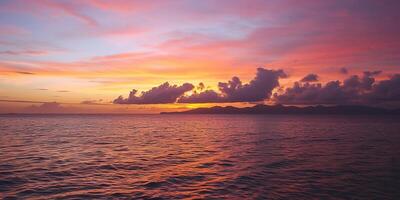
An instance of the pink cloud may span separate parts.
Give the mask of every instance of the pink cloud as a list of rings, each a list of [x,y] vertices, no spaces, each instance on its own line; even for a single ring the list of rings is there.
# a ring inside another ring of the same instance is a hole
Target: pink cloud
[[[6,51],[0,51],[0,54],[11,55],[24,55],[33,56],[46,55],[50,52],[45,51],[33,50],[14,51],[8,50]]]
[[[94,26],[98,25],[97,21],[89,16],[82,13],[79,9],[80,5],[76,5],[67,3],[55,2],[57,1],[42,0],[44,1],[40,1],[42,6],[53,9],[61,11],[65,14],[76,18],[90,25]]]
[[[107,11],[111,11],[115,13],[133,13],[139,11],[147,10],[157,5],[157,1],[151,1],[153,2],[146,1],[142,1],[122,0],[111,1],[103,0],[90,0],[85,2],[91,6],[103,10]]]
[[[143,2],[129,1],[100,1],[94,0],[81,3],[40,1],[31,4],[36,8],[25,10],[38,12],[39,8],[45,8],[54,13],[60,10],[62,15],[71,16],[87,24],[99,26],[73,32],[80,38],[87,31],[89,36],[95,38],[110,38],[111,46],[125,38],[142,39],[138,35],[145,32],[143,42],[149,46],[138,45],[138,50],[134,52],[124,49],[124,52],[84,59],[70,62],[56,61],[30,61],[31,65],[40,66],[38,70],[49,71],[62,74],[65,70],[71,72],[77,71],[89,73],[113,71],[129,71],[164,72],[170,71],[181,72],[200,71],[200,64],[212,74],[222,73],[234,66],[239,66],[242,73],[250,73],[251,69],[261,65],[271,65],[275,67],[287,69],[288,73],[302,75],[310,69],[320,72],[328,67],[347,67],[351,69],[366,66],[395,72],[399,65],[399,29],[393,25],[399,17],[390,7],[394,7],[392,2],[383,3],[368,1],[354,8],[358,1],[339,3],[335,1],[293,1],[237,1],[228,4],[229,1],[217,1],[191,2],[179,1],[166,3],[162,1]],[[127,14],[137,17],[128,19],[140,19],[147,23],[127,23],[118,15],[107,15],[107,19],[116,23],[110,25],[93,16],[109,12]],[[228,22],[239,22],[250,26],[233,37],[228,37],[231,30]],[[221,22],[222,27],[214,28],[205,26],[213,22]],[[203,32],[195,32],[199,26],[209,28]],[[211,28],[218,29],[217,34],[207,32]],[[171,34],[180,31],[184,34]],[[3,53],[16,54],[12,51]],[[373,16],[379,14],[379,18]]]
[[[4,12],[14,12],[26,14],[26,13],[43,18],[44,12],[46,16],[56,16],[61,14],[72,17],[90,25],[95,26],[98,24],[96,20],[83,12],[83,5],[76,4],[69,2],[63,2],[47,0],[33,1],[20,1],[16,0],[9,3],[4,3],[0,10]]]
[[[0,36],[10,36],[17,35],[25,35],[29,33],[30,32],[25,29],[24,28],[12,25],[0,25]]]

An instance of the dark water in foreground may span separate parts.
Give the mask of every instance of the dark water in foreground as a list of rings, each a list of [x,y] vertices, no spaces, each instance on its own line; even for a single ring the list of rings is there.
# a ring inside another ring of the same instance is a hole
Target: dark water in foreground
[[[392,116],[369,117],[363,116],[347,116],[225,115],[119,115],[110,116],[46,115],[44,116],[0,116],[0,198],[33,199],[94,199],[169,198],[283,199],[400,199],[400,120]]]

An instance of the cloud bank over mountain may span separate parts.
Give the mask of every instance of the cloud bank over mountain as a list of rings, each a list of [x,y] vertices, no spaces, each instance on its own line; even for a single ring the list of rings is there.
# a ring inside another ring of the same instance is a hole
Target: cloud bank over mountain
[[[343,83],[337,80],[328,82],[324,85],[320,83],[295,82],[293,86],[288,88],[281,94],[274,94],[274,101],[283,104],[330,104],[334,105],[351,104],[374,104],[395,102],[400,100],[400,74],[396,74],[388,79],[377,81],[374,76],[379,75],[381,71],[365,71],[362,76],[353,75],[343,81]]]
[[[195,87],[189,83],[185,83],[180,86],[174,85],[170,85],[167,81],[161,85],[153,88],[148,91],[144,91],[139,95],[137,95],[137,90],[133,89],[129,94],[128,98],[124,98],[120,96],[112,102],[118,104],[159,104],[174,103],[178,97],[180,97],[186,92],[190,91]]]
[[[237,76],[233,77],[230,81],[226,82],[219,82],[218,85],[219,92],[212,90],[208,90],[201,92],[196,92],[189,96],[183,96],[178,99],[178,103],[197,103],[236,102],[256,102],[265,100],[270,98],[273,90],[274,89],[279,86],[279,79],[288,76],[281,70],[270,70],[262,68],[258,68],[255,78],[246,84],[242,84],[241,80]]]
[[[144,91],[139,95],[137,95],[137,90],[133,89],[130,93],[128,98],[124,98],[121,96],[114,100],[114,104],[152,104],[175,103],[175,102],[182,103],[216,103],[239,102],[255,102],[262,101],[269,98],[272,94],[273,89],[279,86],[279,79],[288,76],[281,70],[270,70],[262,68],[258,68],[255,78],[248,83],[244,84],[242,82],[237,76],[232,77],[232,79],[227,82],[219,82],[218,87],[219,91],[209,90],[202,91],[205,86],[201,82],[197,88],[200,92],[194,90],[193,94],[186,96],[184,94],[189,91],[193,90],[195,88],[193,84],[186,83],[181,86],[171,85],[167,82],[159,86],[153,88],[148,91]]]
[[[311,73],[305,76],[290,87],[280,88],[279,80],[288,76],[283,70],[272,70],[258,67],[255,77],[247,83],[242,83],[239,77],[234,76],[228,82],[218,82],[218,90],[206,89],[205,85],[201,82],[197,87],[190,83],[185,83],[182,85],[171,85],[167,82],[151,89],[137,94],[137,90],[133,89],[127,98],[120,96],[112,102],[116,104],[156,104],[179,103],[223,103],[246,102],[262,102],[268,100],[281,104],[301,104],[305,105],[318,104],[344,105],[351,104],[375,104],[400,102],[400,74],[395,74],[386,79],[376,80],[376,76],[381,75],[382,71],[366,71],[361,75],[351,75],[343,81],[335,80],[329,81],[324,84],[319,82],[320,78],[317,74]]]

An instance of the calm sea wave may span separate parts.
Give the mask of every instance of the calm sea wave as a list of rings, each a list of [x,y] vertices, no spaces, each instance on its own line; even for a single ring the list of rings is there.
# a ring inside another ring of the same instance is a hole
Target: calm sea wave
[[[2,115],[0,121],[0,199],[145,199],[180,199],[184,198],[227,199],[400,199],[400,120],[392,116],[369,117],[365,116],[300,116],[278,115]]]

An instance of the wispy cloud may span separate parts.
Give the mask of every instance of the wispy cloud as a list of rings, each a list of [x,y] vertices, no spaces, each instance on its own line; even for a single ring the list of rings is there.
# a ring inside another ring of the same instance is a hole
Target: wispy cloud
[[[88,15],[83,13],[79,8],[80,8],[80,5],[73,4],[72,2],[62,2],[47,0],[43,0],[45,1],[41,1],[41,6],[60,11],[69,16],[73,17],[82,21],[92,26],[97,26],[98,24],[96,20]]]
[[[25,51],[0,51],[0,54],[13,55],[25,55],[34,56],[45,55],[49,53],[46,51],[29,50],[23,50]]]
[[[110,105],[107,103],[103,102],[103,99],[99,99],[97,100],[85,100],[81,102],[81,104],[88,105]]]
[[[23,71],[15,71],[15,73],[19,74],[30,75],[34,75],[37,73]]]
[[[4,102],[17,103],[49,103],[45,101],[38,101],[22,100],[12,100],[4,99],[0,99],[0,102]]]

